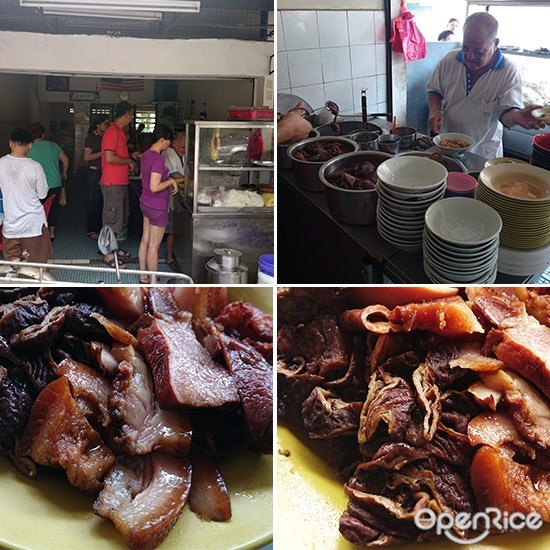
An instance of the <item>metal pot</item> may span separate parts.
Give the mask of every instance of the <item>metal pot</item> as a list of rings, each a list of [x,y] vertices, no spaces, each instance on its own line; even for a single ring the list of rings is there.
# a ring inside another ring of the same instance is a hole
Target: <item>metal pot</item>
[[[378,146],[379,134],[371,132],[364,130],[352,132],[348,137],[360,144],[360,149],[364,151],[373,150],[377,150]]]
[[[397,127],[393,133],[401,138],[400,144],[399,145],[401,149],[410,148],[413,144],[416,139],[416,135],[417,131],[415,128],[409,127]]]
[[[316,128],[319,132],[321,136],[346,136],[355,131],[368,131],[376,133],[380,135],[384,134],[382,128],[372,123],[365,123],[359,120],[353,121],[350,120],[346,121],[338,122],[338,129],[336,129],[330,124],[324,124]]]
[[[290,146],[287,151],[287,155],[292,161],[294,173],[297,185],[306,191],[323,192],[325,188],[319,177],[319,170],[325,161],[314,162],[301,160],[295,157],[295,153],[303,149],[308,145],[319,141],[332,142],[337,141],[343,144],[349,152],[358,151],[359,145],[349,138],[336,136],[322,136],[304,140]]]
[[[395,154],[398,152],[401,139],[398,135],[390,134],[385,134],[379,137],[378,146],[379,150],[388,153]]]
[[[248,282],[248,267],[240,263],[242,253],[236,250],[227,248],[214,249],[215,256],[206,263],[207,279],[207,283],[228,284],[244,284]]]
[[[386,153],[367,151],[359,151],[338,156],[324,163],[319,172],[319,176],[325,188],[328,206],[335,219],[347,224],[360,225],[376,224],[376,211],[378,195],[376,189],[368,190],[356,190],[344,189],[334,185],[325,178],[334,171],[359,162],[370,162],[377,168],[381,163],[393,157]]]
[[[292,160],[287,156],[287,151],[291,144],[287,143],[277,145],[277,153],[278,169],[292,169]],[[317,137],[321,134],[315,129],[312,129],[308,137],[310,138]]]

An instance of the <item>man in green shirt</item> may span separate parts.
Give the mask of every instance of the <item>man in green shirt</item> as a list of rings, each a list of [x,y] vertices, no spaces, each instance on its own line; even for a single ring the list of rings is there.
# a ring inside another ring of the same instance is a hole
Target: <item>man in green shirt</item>
[[[66,180],[69,166],[69,158],[58,144],[52,141],[44,139],[45,133],[45,127],[40,123],[34,123],[27,129],[31,133],[33,140],[33,144],[27,156],[41,164],[46,175],[49,190],[47,196],[54,195],[48,217],[48,225],[50,233],[50,239],[53,241],[55,237],[55,227],[57,223],[57,208],[62,188],[62,181]],[[60,162],[62,167],[60,172]]]

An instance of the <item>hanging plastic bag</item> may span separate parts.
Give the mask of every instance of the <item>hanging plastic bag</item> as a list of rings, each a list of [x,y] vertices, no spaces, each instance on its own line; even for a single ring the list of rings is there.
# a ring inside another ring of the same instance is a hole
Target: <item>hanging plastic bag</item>
[[[401,1],[401,15],[392,21],[392,33],[390,41],[393,52],[403,53],[405,62],[417,60],[425,58],[427,54],[426,42],[424,37],[413,20],[414,16],[407,8],[405,1]]]

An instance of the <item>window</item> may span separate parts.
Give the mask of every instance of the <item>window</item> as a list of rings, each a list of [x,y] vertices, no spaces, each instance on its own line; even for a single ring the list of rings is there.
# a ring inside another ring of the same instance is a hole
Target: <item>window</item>
[[[93,119],[94,115],[98,114],[99,115],[104,115],[108,116],[112,121],[113,119],[114,109],[113,105],[109,104],[91,104],[90,118]]]
[[[157,114],[156,113],[156,105],[136,105],[135,107],[134,126],[137,128],[140,124],[144,124],[143,133],[152,133],[155,127],[156,123]]]

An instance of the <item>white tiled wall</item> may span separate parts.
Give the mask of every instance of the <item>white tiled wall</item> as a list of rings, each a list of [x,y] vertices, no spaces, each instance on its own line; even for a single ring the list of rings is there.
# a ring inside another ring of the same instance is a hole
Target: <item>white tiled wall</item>
[[[335,101],[343,114],[361,114],[361,90],[367,87],[367,98],[368,112],[386,112],[386,70],[385,59],[386,53],[384,15],[383,11],[279,11],[277,25],[277,92],[293,93],[303,98],[314,108],[321,107],[328,100]]]

